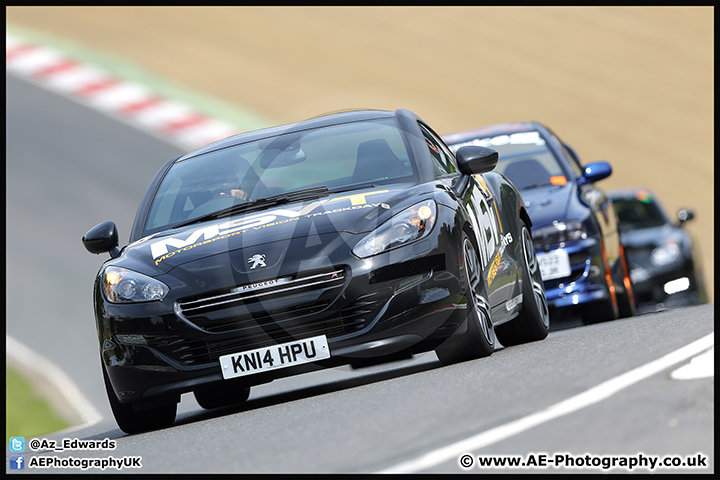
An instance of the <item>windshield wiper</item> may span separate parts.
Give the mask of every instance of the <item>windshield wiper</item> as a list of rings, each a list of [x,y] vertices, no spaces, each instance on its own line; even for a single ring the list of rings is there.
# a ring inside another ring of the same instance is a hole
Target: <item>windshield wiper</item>
[[[358,190],[366,188],[375,188],[377,185],[373,182],[358,184],[330,190],[329,193],[335,194],[336,193],[344,193],[349,191]]]
[[[224,209],[185,221],[176,224],[171,227],[173,229],[183,227],[192,224],[214,219],[222,218],[240,213],[258,210],[265,208],[269,206],[274,206],[291,202],[313,199],[327,196],[330,192],[326,186],[322,186],[293,191],[268,197],[257,199],[251,202],[234,205]]]

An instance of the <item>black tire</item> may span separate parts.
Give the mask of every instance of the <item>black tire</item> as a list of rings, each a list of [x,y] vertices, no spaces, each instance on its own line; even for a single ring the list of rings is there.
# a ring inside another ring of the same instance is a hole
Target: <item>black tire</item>
[[[482,278],[482,270],[477,252],[468,236],[463,232],[461,245],[463,264],[461,268],[464,280],[467,306],[467,328],[464,333],[454,335],[436,349],[436,353],[441,363],[447,365],[488,356],[495,350],[495,335],[486,288]]]
[[[250,392],[250,387],[230,381],[225,384],[213,384],[201,387],[194,391],[194,395],[199,405],[205,409],[214,409],[239,404],[244,402],[248,399]]]
[[[619,308],[612,273],[610,269],[604,247],[604,245],[601,245],[603,265],[603,274],[606,280],[606,284],[607,299],[599,301],[592,302],[584,306],[582,310],[582,320],[586,325],[606,321],[616,320],[619,316]]]
[[[621,244],[620,249],[620,258],[623,276],[623,292],[617,295],[619,318],[625,318],[634,316],[636,313],[636,305],[631,277],[630,274],[624,249]]]
[[[129,434],[165,428],[173,425],[176,417],[177,407],[177,403],[175,402],[144,410],[136,411],[131,403],[121,403],[118,399],[109,380],[105,367],[101,365],[106,390],[110,405],[117,424],[121,430]]]
[[[521,229],[521,237],[523,253],[522,277],[522,308],[518,316],[513,320],[496,327],[497,337],[501,344],[507,347],[524,343],[541,340],[547,337],[549,330],[549,310],[543,282],[530,230],[524,224]]]

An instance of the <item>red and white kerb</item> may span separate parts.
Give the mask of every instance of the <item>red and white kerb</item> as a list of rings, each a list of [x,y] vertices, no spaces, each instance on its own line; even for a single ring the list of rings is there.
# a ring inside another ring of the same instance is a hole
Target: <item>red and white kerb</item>
[[[6,68],[8,72],[29,80],[38,85],[72,98],[186,149],[194,149],[214,141],[241,132],[238,128],[200,113],[182,103],[157,96],[145,86],[134,82],[117,79],[98,67],[75,60],[52,48],[38,45],[8,34],[6,38]]]

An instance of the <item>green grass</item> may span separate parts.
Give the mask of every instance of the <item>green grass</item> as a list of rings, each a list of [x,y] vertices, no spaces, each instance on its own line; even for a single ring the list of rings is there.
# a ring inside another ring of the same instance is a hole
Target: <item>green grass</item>
[[[12,436],[28,438],[54,432],[72,426],[54,412],[49,402],[35,391],[32,385],[16,370],[6,367],[6,444]]]

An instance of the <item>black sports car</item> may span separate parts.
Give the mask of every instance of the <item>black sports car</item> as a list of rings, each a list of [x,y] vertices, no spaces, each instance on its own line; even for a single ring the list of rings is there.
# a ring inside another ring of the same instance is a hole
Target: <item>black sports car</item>
[[[635,315],[635,304],[632,285],[617,226],[617,219],[611,203],[604,192],[596,187],[594,183],[611,175],[612,169],[608,162],[596,162],[582,166],[576,152],[547,127],[537,122],[516,122],[479,128],[446,135],[443,138],[453,151],[469,145],[491,147],[499,152],[499,161],[496,171],[508,177],[521,192],[533,224],[533,236],[553,322],[579,314],[585,324]]]
[[[491,355],[498,340],[505,346],[546,338],[549,327],[549,314],[525,205],[513,184],[494,172],[498,152],[483,147],[462,148],[454,156],[430,127],[410,111],[363,110],[337,113],[229,137],[167,162],[157,173],[139,207],[128,244],[120,250],[114,222],[103,222],[82,237],[90,253],[110,253],[94,281],[94,302],[103,371],[110,404],[119,427],[127,433],[172,425],[181,393],[192,391],[204,409],[246,401],[251,386],[311,370],[348,364],[358,367],[410,357],[414,353],[434,350],[445,364]]]
[[[647,188],[632,188],[607,192],[618,216],[621,239],[625,249],[639,310],[655,310],[664,308],[704,303],[708,301],[700,262],[697,256],[697,247],[689,233],[683,227],[686,222],[695,217],[691,209],[679,209],[676,220],[672,221],[653,192]]]

